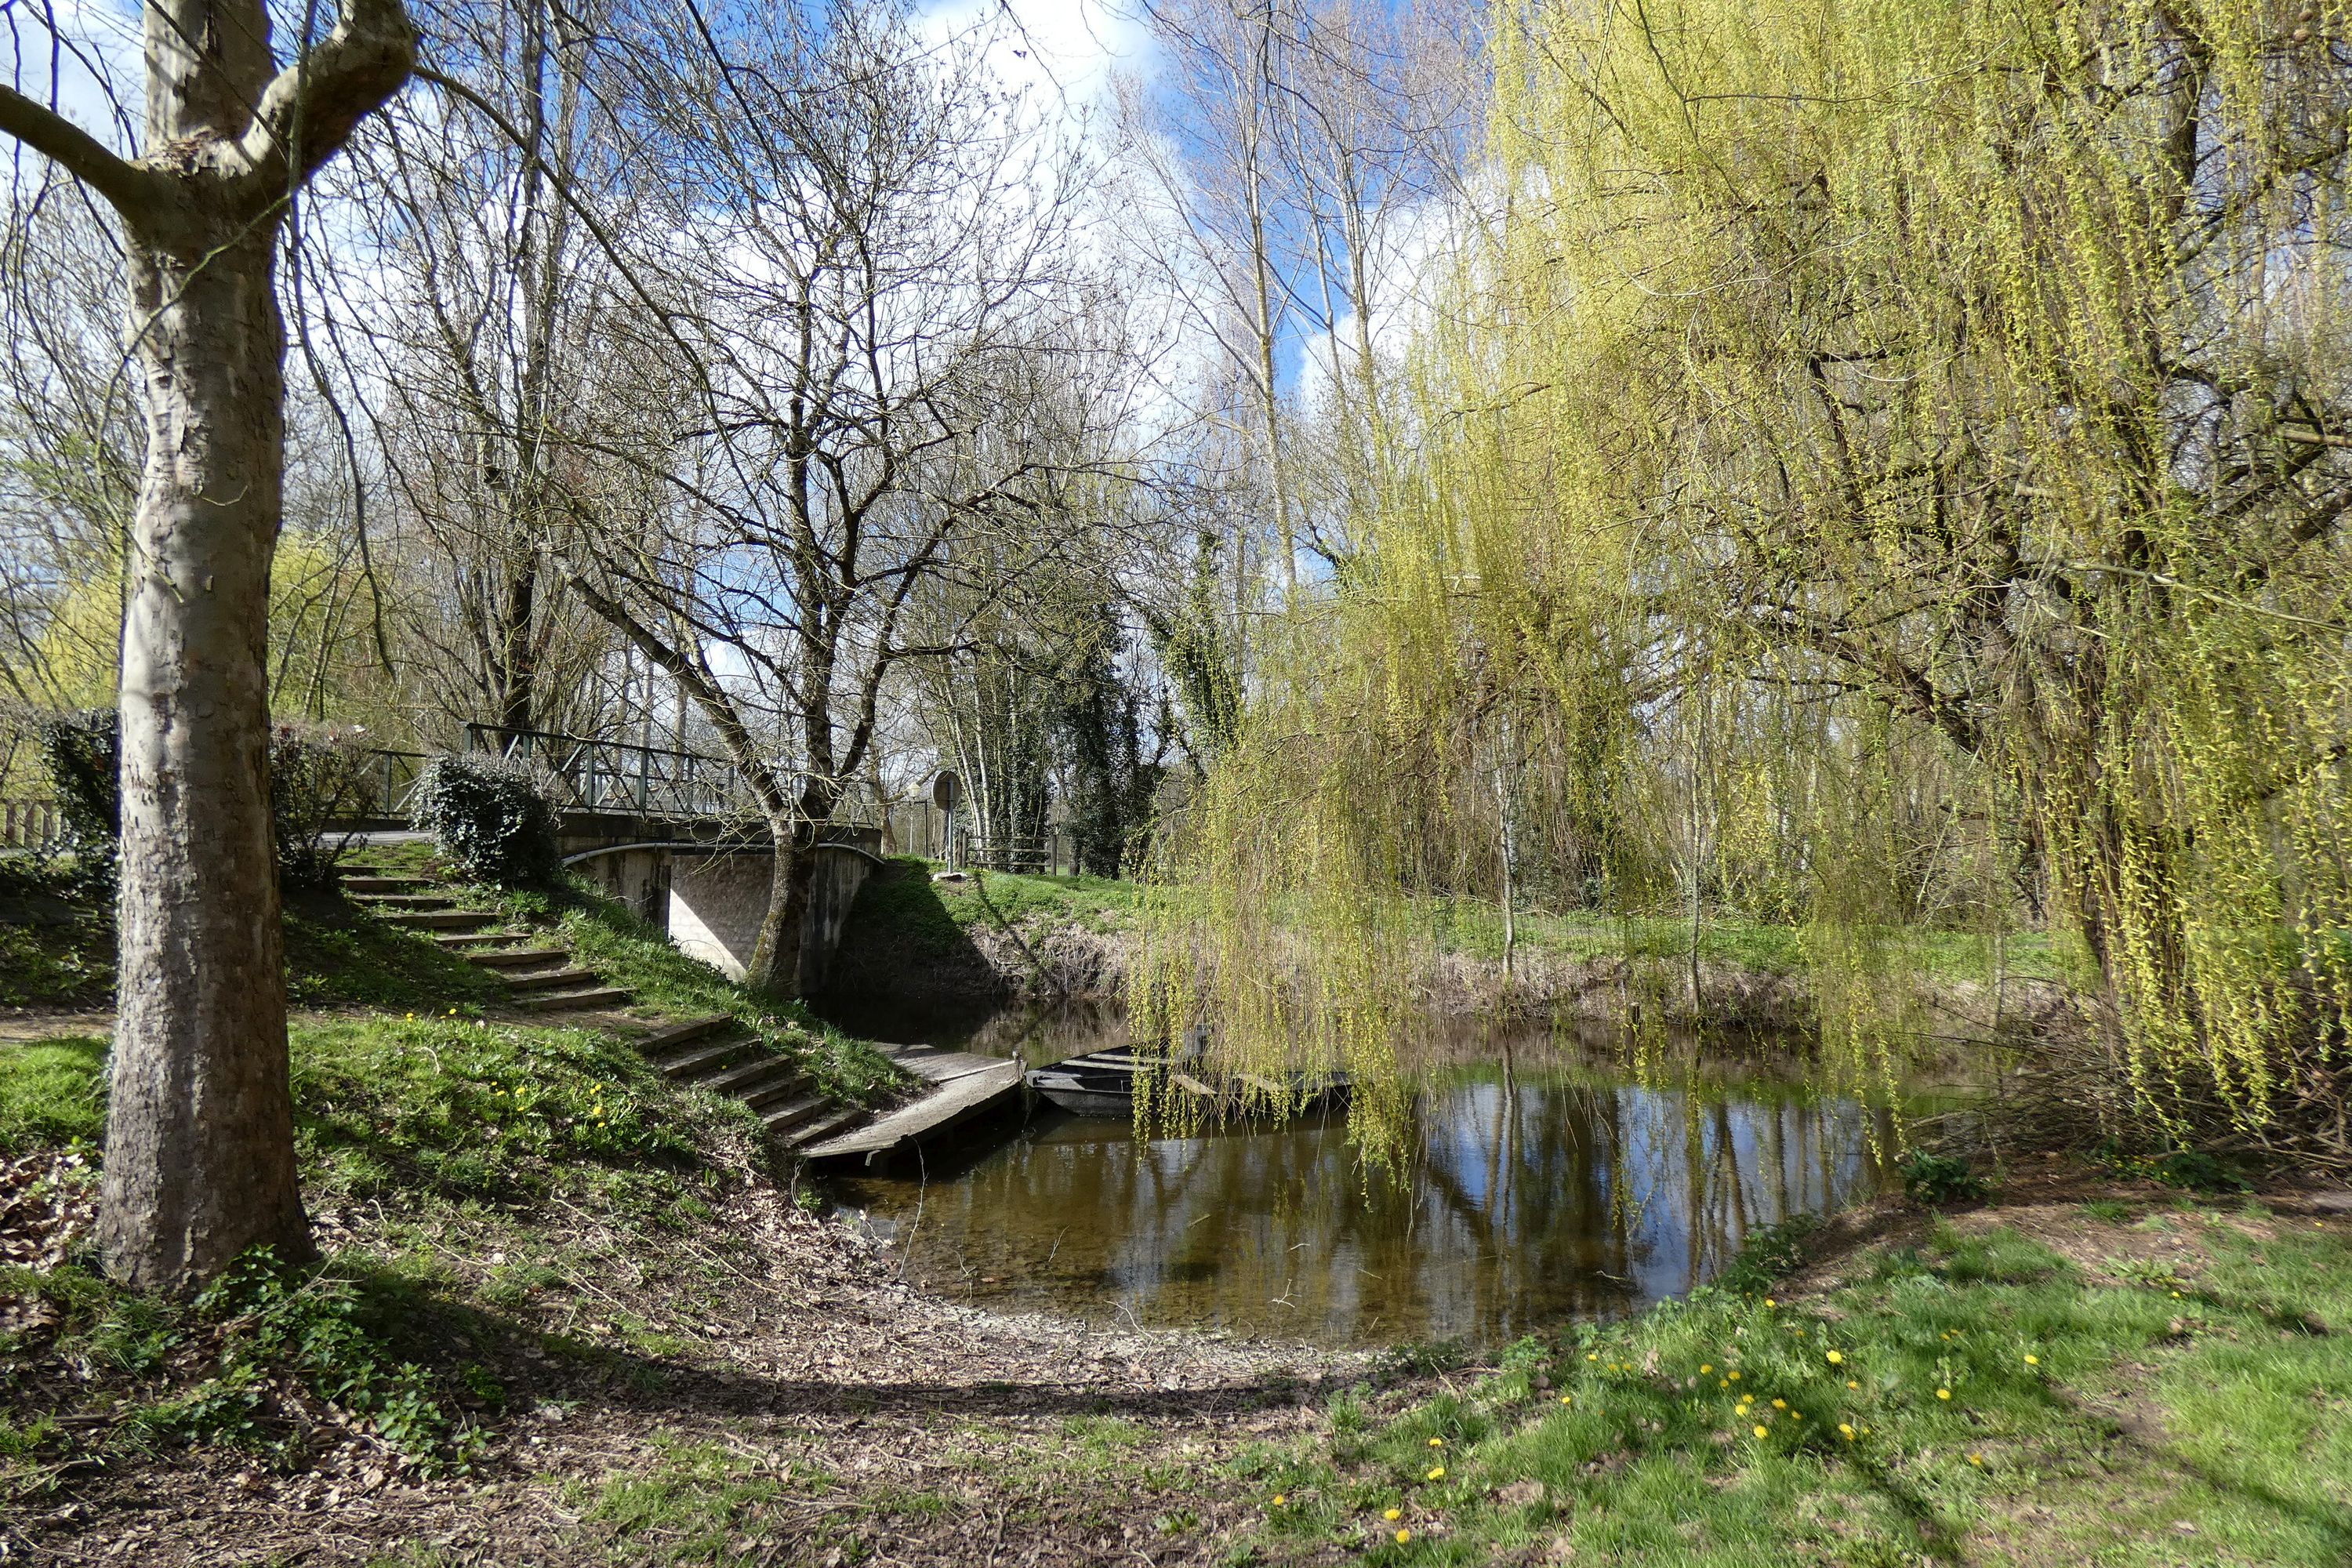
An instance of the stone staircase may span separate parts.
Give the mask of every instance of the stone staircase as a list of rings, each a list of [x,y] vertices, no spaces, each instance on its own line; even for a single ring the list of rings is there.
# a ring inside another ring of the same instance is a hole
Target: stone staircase
[[[460,908],[457,896],[429,878],[363,868],[344,875],[340,885],[351,900],[391,923],[430,933],[435,942],[498,976],[513,1005],[541,1014],[624,1007],[633,1000],[630,991],[608,984],[598,972],[579,966],[567,948],[551,944],[545,930],[517,929],[497,911]],[[637,1040],[638,1048],[673,1082],[700,1087],[741,1100],[758,1112],[770,1135],[787,1151],[798,1150],[852,1130],[872,1114],[863,1107],[842,1106],[821,1093],[793,1059],[772,1052],[752,1029],[723,1013],[664,1026]]]
[[[666,1026],[639,1040],[639,1048],[670,1081],[700,1087],[741,1100],[758,1112],[771,1137],[788,1151],[796,1151],[838,1134],[866,1120],[870,1113],[863,1107],[841,1106],[819,1090],[793,1059],[772,1053],[756,1034],[730,1015],[714,1015]]]
[[[499,912],[459,908],[456,896],[425,877],[361,872],[342,877],[341,888],[352,902],[369,910],[390,923],[433,933],[433,941],[473,963],[496,973],[514,1004],[541,1014],[626,1006],[634,998],[627,990],[609,985],[594,971],[575,967],[569,951],[546,945],[543,931],[515,929]]]

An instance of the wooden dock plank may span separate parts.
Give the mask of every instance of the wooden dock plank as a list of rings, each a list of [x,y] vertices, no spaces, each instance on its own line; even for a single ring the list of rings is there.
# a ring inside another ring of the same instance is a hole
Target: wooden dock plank
[[[926,1047],[894,1047],[885,1048],[884,1054],[908,1071],[933,1084],[940,1084],[1004,1065],[1005,1058],[982,1056],[972,1053],[946,1051]]]
[[[937,1133],[982,1110],[1019,1088],[1024,1071],[1019,1061],[977,1058],[987,1062],[986,1069],[963,1073],[939,1084],[926,1096],[863,1127],[797,1151],[808,1159],[816,1160],[859,1154],[877,1155]]]

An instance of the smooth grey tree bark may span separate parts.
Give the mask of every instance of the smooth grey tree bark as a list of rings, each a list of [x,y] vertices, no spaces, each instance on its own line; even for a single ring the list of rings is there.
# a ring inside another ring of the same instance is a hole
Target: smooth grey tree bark
[[[130,335],[146,394],[147,458],[128,557],[122,671],[119,996],[99,1235],[110,1270],[134,1287],[178,1290],[210,1278],[257,1244],[299,1258],[311,1250],[294,1167],[281,931],[268,808],[266,653],[269,571],[281,521],[284,331],[273,277],[278,235],[296,193],[412,70],[415,36],[399,0],[344,0],[332,32],[279,68],[263,0],[144,0],[145,152],[125,160],[35,99],[0,86],[0,130],[54,160],[108,200],[120,216],[131,265]]]

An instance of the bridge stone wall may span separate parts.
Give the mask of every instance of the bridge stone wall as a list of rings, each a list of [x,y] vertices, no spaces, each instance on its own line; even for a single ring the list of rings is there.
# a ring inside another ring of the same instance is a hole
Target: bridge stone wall
[[[768,907],[773,872],[772,856],[765,852],[700,853],[690,850],[670,850],[667,928],[675,945],[739,980],[744,973]],[[818,845],[815,871],[803,931],[802,984],[804,991],[818,988],[829,969],[852,903],[877,863],[872,847],[854,842]]]

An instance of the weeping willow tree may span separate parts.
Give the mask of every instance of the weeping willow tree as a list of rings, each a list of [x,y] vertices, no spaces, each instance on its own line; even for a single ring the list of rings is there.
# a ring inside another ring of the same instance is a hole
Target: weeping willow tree
[[[1619,910],[1742,882],[1804,923],[1827,1038],[1878,1060],[1908,1026],[1900,977],[1921,924],[2043,921],[2082,951],[2088,1036],[2137,1116],[2162,1126],[2214,1108],[2252,1138],[2293,1125],[2344,1152],[2338,1048],[2352,984],[2346,768],[2352,734],[2347,144],[2352,105],[2352,7],[2232,0],[1555,0],[1497,26],[1486,212],[1465,220],[1451,288],[1399,375],[1397,461],[1357,527],[1364,547],[1347,578],[1293,611],[1237,745],[1170,843],[1166,920],[1137,987],[1147,1019],[1213,1010],[1235,1052],[1390,1071],[1431,960],[1430,909],[1500,885],[1498,816],[1517,813],[1536,838],[1519,851],[1580,872]]]

